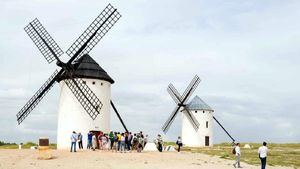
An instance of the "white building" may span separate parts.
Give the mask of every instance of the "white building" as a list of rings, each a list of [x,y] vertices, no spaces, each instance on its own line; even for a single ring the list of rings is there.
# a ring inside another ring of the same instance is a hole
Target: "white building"
[[[99,98],[103,105],[100,113],[94,121],[84,109],[71,91],[64,81],[64,75],[60,80],[59,84],[61,89],[60,94],[58,114],[57,142],[57,149],[69,149],[71,143],[70,138],[72,131],[81,132],[83,136],[83,147],[86,148],[87,142],[87,134],[90,130],[94,130],[106,132],[110,132],[110,110],[111,90],[111,86],[114,82],[112,78],[88,55],[84,55],[76,64],[74,64],[76,70],[74,75],[81,78],[97,96]]]
[[[213,145],[213,114],[214,110],[203,101],[199,96],[195,96],[187,105],[185,108],[189,110],[195,117],[198,121],[200,125],[198,130],[196,131],[189,120],[188,119],[186,115],[186,113],[182,113],[182,141],[185,146],[194,147],[214,146]]]

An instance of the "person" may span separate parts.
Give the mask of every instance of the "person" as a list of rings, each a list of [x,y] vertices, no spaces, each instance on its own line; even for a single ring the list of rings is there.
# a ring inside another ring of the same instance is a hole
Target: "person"
[[[118,150],[118,143],[117,145],[118,141],[118,134],[116,131],[114,134],[114,144],[115,142],[114,147],[114,151],[117,152]]]
[[[148,141],[148,134],[146,134],[144,138],[144,142],[143,149],[145,147]]]
[[[131,132],[129,132],[128,135],[128,140],[127,144],[129,144],[127,146],[129,151],[133,150],[132,149],[132,141],[133,137]]]
[[[120,144],[121,148],[120,146],[120,152],[123,153],[124,152],[125,154],[125,134],[123,133],[122,132],[120,140]]]
[[[259,157],[261,161],[261,169],[265,169],[266,165],[267,154],[268,152],[267,143],[265,142],[263,142],[263,146],[259,147],[258,151]]]
[[[129,145],[128,140],[128,132],[126,132],[124,133],[125,141],[125,149],[129,151],[129,150],[128,143]]]
[[[118,141],[118,145],[117,150],[120,151],[121,143],[121,135],[119,131],[117,134]]]
[[[134,132],[132,144],[132,148],[133,150],[137,150],[138,142],[137,134],[135,133]]]
[[[94,152],[97,147],[97,139],[95,134],[93,134],[92,139],[92,148]]]
[[[108,141],[108,139],[106,135],[107,134],[103,134],[101,137],[102,149],[102,150],[106,150]]]
[[[102,138],[103,134],[101,131],[100,134],[98,136],[98,141],[99,149],[102,150],[103,150]]]
[[[79,149],[83,149],[82,140],[82,135],[79,131],[78,135],[78,139]]]
[[[71,148],[70,152],[72,152],[73,148],[75,153],[76,151],[76,144],[78,136],[77,135],[75,131],[73,131],[70,138],[71,140]]]
[[[114,142],[115,140],[113,131],[112,130],[109,134],[110,146],[111,151],[112,150],[114,145]]]
[[[87,136],[88,140],[87,149],[91,149],[92,147],[92,140],[93,134],[89,131],[88,135]]]
[[[236,162],[232,165],[236,168],[237,166],[238,168],[242,168],[240,165],[241,152],[240,149],[240,143],[236,143],[236,145],[234,149],[235,150]]]
[[[160,134],[158,134],[158,136],[156,140],[158,150],[160,151],[158,152],[162,152],[163,148],[163,142],[162,138]]]
[[[180,152],[180,148],[183,146],[182,141],[180,136],[179,136],[176,142],[176,143],[178,146],[178,152]]]
[[[141,152],[143,150],[144,140],[143,135],[139,134],[138,137],[138,141],[137,152]]]

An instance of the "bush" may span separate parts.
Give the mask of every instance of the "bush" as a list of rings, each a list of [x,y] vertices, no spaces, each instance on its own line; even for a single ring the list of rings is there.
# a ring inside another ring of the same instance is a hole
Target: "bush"
[[[0,141],[0,146],[9,145],[18,145],[15,143],[5,143],[4,141]]]

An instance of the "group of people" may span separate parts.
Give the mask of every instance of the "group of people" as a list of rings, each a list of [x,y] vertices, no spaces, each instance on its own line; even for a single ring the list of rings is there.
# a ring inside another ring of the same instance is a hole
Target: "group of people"
[[[81,133],[79,131],[78,135],[75,131],[73,131],[70,138],[71,140],[71,148],[70,152],[72,152],[72,151],[76,152],[76,144],[78,141],[79,149],[83,149],[82,141],[82,137],[83,138]]]
[[[261,169],[265,169],[266,165],[267,155],[268,151],[267,144],[266,142],[263,142],[263,144],[260,148],[259,146],[258,152],[259,158],[261,162]],[[233,165],[236,169],[236,167],[241,168],[242,168],[240,164],[241,153],[240,144],[241,143],[236,143],[234,148],[233,149],[232,153],[235,154],[236,158],[236,160],[234,164]]]
[[[141,153],[148,141],[148,136],[146,133],[145,137],[142,131],[138,133],[124,132],[125,133],[115,132],[111,131],[108,135],[102,132],[99,132],[99,134],[93,133],[90,131],[87,135],[87,149],[92,149],[94,152],[97,148],[100,150],[109,150],[119,152],[123,152],[135,150]],[[77,133],[73,131],[70,138],[71,140],[71,148],[70,152],[76,152],[76,144],[78,141],[79,149],[83,149],[83,145],[82,141],[83,137],[81,133]],[[155,143],[159,152],[163,152],[163,141],[162,136],[158,133],[156,140],[155,138]],[[180,152],[180,148],[184,145],[183,144],[181,140],[181,137],[178,137],[176,143],[178,146],[177,150]]]
[[[110,133],[106,134],[102,132],[89,132],[87,135],[87,149],[90,149],[94,151],[98,148],[100,150],[105,150],[103,151],[109,150],[119,152],[125,152],[135,150],[140,153],[144,148],[148,141],[148,134],[144,135],[142,131],[141,132],[132,134],[131,132],[123,132],[125,133],[111,131]],[[82,149],[82,137],[81,132],[77,134],[74,130],[71,136],[71,153],[72,151],[76,152],[76,144],[78,141],[79,147],[79,149]],[[162,145],[162,138],[158,143]]]

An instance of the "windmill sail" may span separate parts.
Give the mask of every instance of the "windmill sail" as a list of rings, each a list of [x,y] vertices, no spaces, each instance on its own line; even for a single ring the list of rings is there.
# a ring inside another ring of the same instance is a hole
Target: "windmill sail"
[[[180,106],[179,106],[175,107],[175,108],[171,114],[168,119],[164,124],[162,128],[163,132],[166,133],[169,129],[171,125],[175,119],[176,116],[180,108]]]
[[[191,81],[189,85],[186,89],[182,96],[183,104],[186,104],[188,100],[197,87],[198,85],[201,81],[201,80],[196,74],[195,76],[192,81]]]
[[[96,118],[100,113],[100,111],[103,105],[101,102],[94,93],[85,83],[82,79],[78,78],[74,78],[76,79],[66,79],[64,80],[65,82],[79,102],[92,119],[95,120]]]
[[[17,117],[18,124],[22,124],[21,123],[29,114],[39,103],[52,87],[55,82],[57,78],[60,74],[63,71],[58,72],[57,69],[48,79],[40,88],[32,97],[23,107],[16,116],[18,116]]]
[[[83,55],[91,51],[93,48],[105,35],[119,19],[121,16],[115,7],[109,4],[91,24],[84,32],[71,46],[67,51],[67,54],[71,57],[67,63],[64,63],[59,60],[59,58],[63,53],[62,49],[61,49],[42,25],[37,18],[35,19],[27,25],[24,29],[25,31],[33,41],[43,55],[49,64],[55,60],[59,61],[58,62],[58,66],[62,67],[61,71],[56,71],[26,104],[17,115],[17,119],[19,124],[21,123],[36,106],[50,89],[56,80],[60,80],[64,78],[67,85],[71,90],[79,102],[92,119],[94,119],[98,116],[103,105],[91,89],[84,83],[82,79],[73,76],[75,71],[73,62],[76,58],[76,62]]]
[[[82,34],[71,46],[66,52],[71,58],[70,61],[77,60],[82,56],[89,53],[93,48],[106,34],[113,26],[119,19],[121,16],[117,9],[115,8],[110,4],[106,6],[106,7],[100,14],[89,26]]]
[[[197,130],[198,130],[200,124],[199,123],[196,119],[194,115],[187,109],[186,108],[183,112],[185,113],[188,119],[196,131]]]
[[[185,104],[193,93],[197,87],[201,80],[200,79],[197,75],[196,75],[190,83],[183,94],[184,95],[180,95],[179,93],[173,85],[171,83],[168,87],[167,90],[170,95],[174,101],[177,105],[167,120],[164,124],[162,128],[163,132],[166,133],[170,127],[174,120],[177,114],[181,107],[183,107],[183,111],[186,115],[188,119],[196,131],[199,127],[199,123],[197,120],[191,112],[184,107],[186,106]]]
[[[63,54],[63,52],[62,50],[57,44],[46,30],[42,25],[38,19],[37,18],[30,22],[24,29],[26,33],[27,33],[39,50],[43,55],[49,64],[55,60]]]

